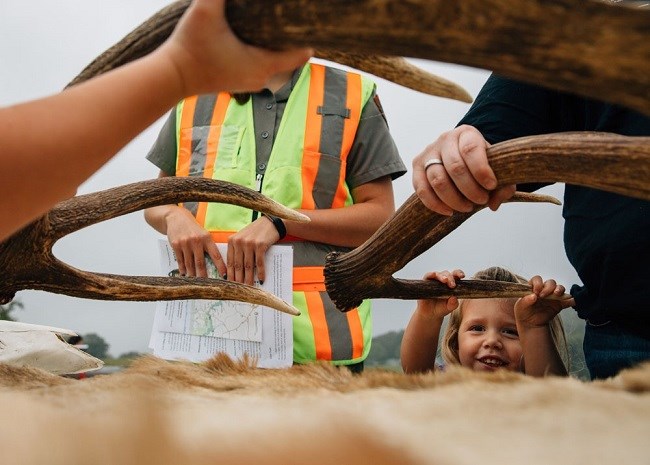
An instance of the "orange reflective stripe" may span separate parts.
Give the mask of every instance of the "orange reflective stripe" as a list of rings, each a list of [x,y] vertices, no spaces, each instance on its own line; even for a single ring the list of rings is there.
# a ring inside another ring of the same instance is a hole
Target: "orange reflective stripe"
[[[206,160],[203,174],[203,178],[212,179],[213,175],[222,126],[230,100],[230,95],[227,93],[220,93],[217,98],[216,105],[212,117],[208,136]],[[208,202],[200,202],[197,209],[196,220],[201,226],[205,226],[205,219],[208,206]]]
[[[176,170],[176,176],[188,176],[190,167],[192,151],[192,137],[184,137],[183,130],[185,128],[192,128],[195,109],[198,98],[198,96],[193,96],[185,99],[183,103],[180,126],[181,129],[179,137],[180,137],[178,153],[178,160]]]
[[[304,239],[299,237],[287,234],[287,236],[278,242],[284,243],[289,242],[301,242],[305,241]]]
[[[324,267],[294,267],[293,272],[293,291],[314,291],[321,292],[326,290],[324,282]]]
[[[301,283],[303,284],[294,283],[292,290],[296,292],[326,292],[326,287],[324,283]]]
[[[305,296],[313,329],[316,355],[316,359],[321,360],[331,360],[332,356],[332,351],[327,322],[325,316],[325,310],[321,299],[319,293],[313,292],[306,292]]]
[[[301,208],[306,209],[315,209],[315,204],[312,193],[319,166],[322,116],[318,114],[318,107],[323,105],[324,99],[324,91],[325,69],[323,65],[311,64],[311,69],[310,86],[307,111],[306,124],[304,142],[304,150],[302,162],[302,203]]]
[[[363,330],[357,308],[346,313],[348,324],[349,325],[352,342],[352,357],[353,359],[361,357],[363,355],[364,343],[364,337]]]
[[[359,123],[361,111],[362,81],[360,75],[348,72],[346,105],[350,110],[350,117],[344,120],[343,136],[340,156],[341,162],[341,170],[339,174],[339,181],[336,193],[332,204],[332,208],[340,208],[344,207],[348,194],[345,184],[345,178],[346,160],[355,138]]]
[[[216,231],[210,232],[211,237],[214,243],[227,243],[229,238],[231,236],[237,232],[233,230],[234,231]]]

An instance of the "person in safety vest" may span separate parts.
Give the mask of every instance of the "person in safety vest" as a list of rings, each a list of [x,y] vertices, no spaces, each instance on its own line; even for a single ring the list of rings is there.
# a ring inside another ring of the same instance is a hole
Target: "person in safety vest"
[[[260,282],[265,278],[264,255],[269,246],[279,242],[292,244],[294,252],[293,303],[302,313],[293,319],[294,345],[294,364],[324,360],[360,371],[369,352],[372,334],[370,304],[367,300],[357,309],[343,314],[336,308],[325,291],[323,269],[326,255],[333,251],[347,251],[366,241],[395,210],[392,180],[407,172],[391,136],[372,81],[361,75],[309,62],[297,70],[276,74],[265,89],[252,95],[222,93],[185,98],[172,110],[147,158],[161,169],[160,176],[199,176],[229,181],[257,190],[271,198],[310,217],[311,223],[300,224],[262,215],[238,206],[203,203],[157,206],[144,211],[147,222],[167,237],[177,257],[180,273],[189,276],[207,276],[205,256],[209,256],[220,274],[230,280],[252,285],[255,271]],[[214,242],[228,242],[227,256],[221,256]]]
[[[268,51],[247,45],[238,40],[229,28],[224,15],[225,0],[194,0],[169,38],[156,50],[137,60],[73,86],[60,93],[0,108],[0,184],[4,192],[0,199],[0,241],[4,240],[46,212],[58,202],[71,197],[79,186],[132,139],[156,120],[179,99],[194,93],[259,89],[271,75],[283,70],[290,70],[307,61],[312,52],[308,49],[279,52]]]

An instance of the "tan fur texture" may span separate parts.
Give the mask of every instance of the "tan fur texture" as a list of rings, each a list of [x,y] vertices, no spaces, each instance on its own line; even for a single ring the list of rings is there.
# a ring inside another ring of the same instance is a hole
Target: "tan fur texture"
[[[501,463],[524,464],[647,464],[650,427],[650,364],[625,372],[610,381],[589,383],[567,378],[535,379],[512,373],[480,374],[460,368],[424,376],[369,370],[360,376],[326,365],[297,366],[287,370],[260,370],[220,355],[202,365],[144,357],[122,373],[79,381],[65,379],[36,370],[0,367],[0,463],[25,465],[58,464],[182,465],[227,464],[484,464]]]

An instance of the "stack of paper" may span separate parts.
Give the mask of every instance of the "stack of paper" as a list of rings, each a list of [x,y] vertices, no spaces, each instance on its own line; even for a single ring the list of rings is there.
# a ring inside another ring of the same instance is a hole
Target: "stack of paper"
[[[265,368],[275,368],[291,366],[293,359],[292,317],[273,309],[257,305],[232,301],[187,300],[183,301],[159,301],[157,305],[150,343],[155,355],[166,359],[177,360],[182,359],[197,362],[205,361],[221,351],[239,360],[246,354],[257,361],[257,366]],[[292,304],[292,281],[293,253],[291,246],[276,245],[269,248],[266,257],[266,276],[263,286],[256,281],[256,285]],[[174,254],[167,241],[160,239],[161,265],[163,275],[172,275],[178,268]],[[211,278],[219,278],[213,264],[209,261],[208,273]],[[217,244],[221,255],[226,258],[227,244]]]

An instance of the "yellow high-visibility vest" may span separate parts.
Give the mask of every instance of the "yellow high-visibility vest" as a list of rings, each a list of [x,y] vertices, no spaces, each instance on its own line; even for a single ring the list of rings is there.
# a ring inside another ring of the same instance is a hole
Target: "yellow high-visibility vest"
[[[252,100],[240,105],[227,93],[189,97],[177,105],[177,153],[176,176],[199,176],[232,182],[256,190],[286,206],[297,209],[343,208],[354,203],[345,180],[347,156],[353,144],[362,110],[374,91],[374,83],[358,74],[311,63],[305,66],[290,95],[275,139],[262,182],[256,178],[256,152]],[[345,251],[345,248],[303,241],[299,238],[288,236],[281,242],[290,244],[294,247],[293,303],[303,314],[293,319],[294,333],[294,362],[301,363],[317,360],[328,360],[335,364],[350,364],[364,360],[369,352],[372,334],[370,302],[365,300],[357,309],[344,313],[337,310],[325,291],[323,270],[326,255],[332,251]],[[227,242],[229,236],[246,226],[252,219],[251,211],[239,206],[198,202],[182,204],[195,215],[198,223],[211,233],[215,242]]]

